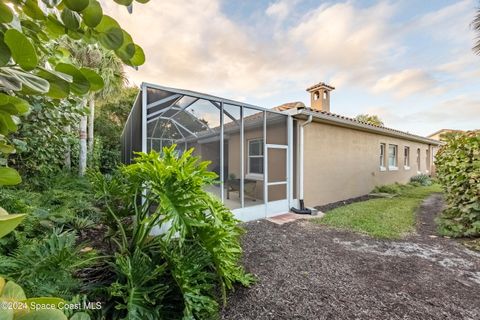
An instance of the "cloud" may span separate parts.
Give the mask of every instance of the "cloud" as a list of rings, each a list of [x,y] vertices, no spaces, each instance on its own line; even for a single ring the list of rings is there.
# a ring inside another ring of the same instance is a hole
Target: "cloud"
[[[133,15],[128,15],[123,7],[110,3],[105,4],[107,13],[122,21],[122,25],[145,50],[148,62],[137,71],[128,71],[135,84],[145,81],[237,96],[274,96],[291,89],[301,90],[315,82],[330,80],[348,69],[348,74],[343,76],[346,82],[355,83],[360,79],[372,83],[381,72],[383,58],[394,45],[393,37],[389,33],[388,18],[393,14],[393,6],[383,3],[364,8],[357,8],[353,2],[318,6],[304,15],[300,15],[283,28],[272,28],[270,39],[261,38],[237,21],[233,20],[222,11],[220,0],[174,1],[165,0],[143,5],[135,5]],[[269,15],[283,20],[297,1],[280,0],[270,4],[266,11]]]
[[[438,92],[438,83],[430,74],[423,70],[417,69],[408,69],[395,73],[389,74],[379,79],[373,87],[373,92],[377,93],[381,93],[389,91],[397,98],[403,98],[419,92],[432,92],[435,88]]]
[[[291,12],[293,8],[298,2],[298,0],[278,0],[278,1],[271,3],[267,8],[265,12],[267,16],[275,18],[281,21],[285,19]]]

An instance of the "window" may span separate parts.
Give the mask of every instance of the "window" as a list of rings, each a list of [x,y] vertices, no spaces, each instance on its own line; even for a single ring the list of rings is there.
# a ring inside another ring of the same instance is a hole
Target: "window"
[[[399,146],[390,144],[389,146],[388,155],[388,162],[389,168],[390,170],[394,170],[398,169],[397,164],[398,147]]]
[[[404,168],[406,169],[410,169],[410,148],[407,146],[405,146],[404,149]]]
[[[320,95],[319,96],[319,92],[318,91],[314,93],[314,100],[318,100]]]
[[[327,91],[323,91],[323,99],[327,99],[328,96]]]
[[[264,153],[263,139],[254,139],[248,141],[248,174],[263,175],[264,171],[263,164],[264,166]]]
[[[420,172],[421,168],[421,150],[419,147],[417,150],[417,171]]]
[[[381,143],[380,146],[380,156],[379,160],[380,170],[385,170],[385,151],[386,147],[385,143]]]
[[[426,149],[426,172],[428,173],[430,169],[430,153],[429,149]]]

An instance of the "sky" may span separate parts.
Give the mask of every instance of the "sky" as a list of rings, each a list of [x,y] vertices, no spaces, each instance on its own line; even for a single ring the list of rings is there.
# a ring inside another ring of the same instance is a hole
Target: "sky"
[[[310,106],[310,96],[304,89],[318,82],[325,82],[337,88],[331,93],[331,112],[352,117],[364,113],[378,115],[388,127],[426,136],[442,128],[461,129],[480,129],[480,57],[472,52],[476,36],[470,26],[480,2],[476,0],[446,1],[442,0],[420,1],[416,0],[384,1],[243,0],[152,0],[146,4],[135,3],[132,14],[112,1],[104,2],[104,12],[118,20],[121,25],[146,52],[146,63],[137,70],[128,67],[127,72],[131,84],[138,85],[145,81],[165,86],[193,90],[269,108],[288,102],[301,101]]]

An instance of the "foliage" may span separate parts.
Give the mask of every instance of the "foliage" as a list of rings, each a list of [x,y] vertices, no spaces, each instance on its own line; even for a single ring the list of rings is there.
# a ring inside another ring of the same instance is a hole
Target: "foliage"
[[[127,65],[136,66],[143,64],[145,59],[143,51],[138,45],[134,44],[130,35],[113,19],[103,13],[100,3],[96,0],[80,0],[76,1],[44,0],[11,0],[0,4],[0,90],[6,93],[0,93],[0,152],[5,166],[5,157],[16,151],[7,135],[17,131],[18,116],[28,113],[30,96],[44,96],[54,99],[63,99],[75,96],[79,99],[87,94],[102,89],[104,80],[93,70],[85,67],[78,68],[71,63],[68,50],[51,44],[63,36],[84,43],[99,44],[112,51]],[[20,177],[13,168],[2,167],[0,171],[0,184],[6,185],[19,184]],[[116,1],[130,7],[133,1]],[[17,97],[19,93],[27,96],[27,100]]]
[[[10,214],[2,208],[0,206],[0,238],[2,238],[14,230],[21,222],[24,219],[25,215],[23,214]]]
[[[449,138],[446,144],[437,153],[435,162],[437,170],[438,179],[445,191],[447,206],[439,220],[441,232],[446,235],[453,236],[480,236],[480,131],[472,131],[464,133],[457,133]]]
[[[384,124],[382,120],[376,115],[362,114],[355,116],[355,120],[368,124],[376,126],[384,126]]]
[[[232,288],[236,281],[248,286],[253,280],[239,265],[241,253],[239,238],[243,231],[231,212],[216,198],[205,191],[204,187],[215,183],[218,175],[207,171],[208,162],[199,162],[199,158],[191,156],[193,149],[179,156],[173,147],[164,148],[162,155],[155,152],[148,154],[139,154],[134,164],[122,167],[120,173],[107,177],[91,173],[97,196],[105,208],[107,219],[114,230],[111,240],[116,246],[113,263],[116,280],[110,287],[110,298],[115,307],[107,318],[148,319],[171,319],[175,318],[202,319],[215,317],[218,310],[217,292],[225,299],[227,290]],[[152,232],[160,235],[152,238]]]
[[[390,239],[398,239],[415,230],[415,213],[423,199],[432,193],[442,191],[438,185],[422,186],[405,185],[394,189],[400,193],[395,197],[374,199],[355,203],[337,208],[327,212],[325,216],[315,221],[316,222],[334,227],[347,229],[367,234],[374,237]]]
[[[135,99],[139,91],[137,87],[127,87],[119,92],[118,96],[111,97],[107,100],[102,98],[97,98],[97,110],[95,122],[95,133],[101,145],[101,151],[99,151],[100,159],[99,168],[101,172],[112,172],[121,162],[120,156],[121,150],[120,138],[123,128]]]
[[[394,184],[385,185],[377,186],[373,189],[372,193],[386,193],[394,195],[400,194],[402,190],[402,185],[398,183],[394,183]]]
[[[66,316],[60,309],[64,302],[62,299],[53,297],[27,298],[25,293],[21,286],[11,280],[7,282],[4,278],[0,277],[0,319],[17,320],[67,320]],[[88,320],[90,319],[89,315],[83,312],[77,312],[74,316],[69,319],[74,320]],[[56,307],[53,309],[40,308],[40,306],[45,306],[47,305]]]
[[[419,174],[410,178],[410,182],[412,183],[416,183],[423,186],[428,186],[432,184],[432,180],[431,177],[425,174]]]
[[[95,259],[95,254],[91,251],[87,253],[82,252],[82,246],[76,245],[77,237],[74,231],[62,231],[58,229],[53,229],[50,235],[40,240],[35,239],[28,241],[23,244],[9,256],[0,256],[0,266],[1,274],[10,278],[14,278],[19,284],[25,287],[28,295],[47,296],[56,294],[68,299],[77,293],[81,281],[74,275],[76,271],[84,267],[92,264],[92,259]]]

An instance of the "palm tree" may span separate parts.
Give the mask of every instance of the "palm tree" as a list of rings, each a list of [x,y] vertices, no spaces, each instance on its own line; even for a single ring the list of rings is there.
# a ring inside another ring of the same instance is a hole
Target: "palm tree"
[[[104,85],[103,89],[95,94],[90,94],[83,103],[88,104],[89,108],[88,120],[87,116],[83,116],[80,121],[79,133],[80,139],[79,174],[84,175],[87,164],[87,153],[92,155],[94,150],[94,129],[95,107],[95,98],[99,98],[106,99],[120,90],[127,82],[122,61],[111,52],[95,45],[91,45],[83,46],[76,42],[71,41],[67,41],[62,44],[69,49],[72,54],[72,58],[77,65],[94,69],[101,76],[104,81]],[[87,146],[87,124],[88,126],[88,149]]]
[[[362,114],[355,116],[355,120],[365,123],[377,126],[384,126],[384,124],[382,120],[376,115]]]
[[[477,13],[472,23],[472,27],[473,29],[477,34],[477,41],[473,49],[473,50],[476,54],[480,55],[480,7],[477,11]]]

